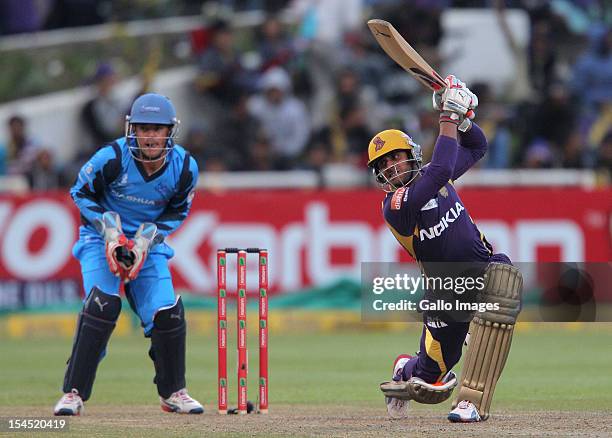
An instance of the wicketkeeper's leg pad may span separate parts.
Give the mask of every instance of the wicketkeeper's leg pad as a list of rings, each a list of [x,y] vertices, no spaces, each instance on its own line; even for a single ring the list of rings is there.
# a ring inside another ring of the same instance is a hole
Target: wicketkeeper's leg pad
[[[185,387],[186,324],[184,314],[184,308],[180,296],[173,306],[158,310],[154,317],[154,326],[151,333],[151,346],[149,354],[154,363],[156,373],[154,382],[157,386],[159,395],[164,398],[168,398],[173,393]]]
[[[457,384],[457,377],[451,370],[441,382],[432,384],[425,381],[417,377],[412,377],[407,381],[394,382],[396,381],[384,382],[379,386],[385,396],[405,400],[413,400],[419,403],[428,404],[438,404],[448,399],[451,395],[453,390]]]
[[[515,323],[520,310],[521,296],[523,280],[520,271],[511,265],[496,263],[491,263],[487,268],[485,274],[485,286],[480,302],[499,304],[499,310],[479,312],[475,315],[470,328],[470,338],[467,351],[462,370],[459,389],[453,403],[454,409],[460,400],[469,400],[477,407],[482,420],[488,419],[491,402],[496,384],[502,372],[509,353]]]
[[[77,328],[71,355],[67,363],[63,387],[64,393],[70,393],[72,389],[77,389],[83,401],[89,400],[98,365],[111,334],[114,329],[121,310],[121,300],[119,296],[107,294],[94,287],[88,296],[80,313],[77,324]]]

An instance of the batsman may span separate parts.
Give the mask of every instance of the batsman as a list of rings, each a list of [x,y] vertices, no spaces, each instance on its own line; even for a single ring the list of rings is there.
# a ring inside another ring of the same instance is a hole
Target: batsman
[[[446,87],[433,93],[433,108],[439,112],[439,133],[430,163],[423,166],[421,148],[409,135],[397,130],[384,130],[370,141],[368,166],[373,170],[376,180],[387,194],[383,202],[383,216],[390,230],[401,245],[422,266],[433,263],[477,263],[483,266],[483,288],[478,295],[479,302],[498,304],[491,310],[473,313],[463,320],[447,317],[439,312],[426,310],[423,314],[423,327],[419,351],[416,355],[400,354],[394,361],[391,381],[381,384],[390,417],[401,418],[407,415],[409,401],[430,404],[443,402],[451,396],[454,388],[459,386],[448,417],[451,422],[478,422],[488,419],[494,391],[508,356],[514,327],[520,308],[522,276],[505,254],[496,254],[469,215],[453,184],[486,153],[487,142],[482,130],[472,121],[479,99],[459,80],[450,74],[445,81]],[[464,342],[468,345],[460,380],[451,369],[460,359]]]
[[[90,398],[98,365],[106,353],[106,347],[121,312],[120,286],[123,281],[129,305],[139,317],[146,337],[151,339],[149,354],[155,369],[155,382],[163,411],[196,414],[203,413],[202,405],[187,393],[185,379],[186,325],[182,301],[175,294],[168,262],[175,252],[164,240],[179,227],[190,211],[198,176],[197,164],[187,151],[175,142],[179,124],[174,106],[167,97],[154,93],[148,93],[136,98],[126,119],[126,136],[100,148],[82,168],[70,193],[81,214],[82,225],[79,230],[79,238],[73,248],[73,254],[80,262],[85,293],[83,308],[79,314],[72,350],[64,376],[63,393],[54,410],[55,415],[80,415],[85,402]]]

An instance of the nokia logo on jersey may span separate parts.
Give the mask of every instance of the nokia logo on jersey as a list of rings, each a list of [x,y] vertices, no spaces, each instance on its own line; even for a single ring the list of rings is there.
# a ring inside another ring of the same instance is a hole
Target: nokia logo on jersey
[[[454,207],[449,210],[442,218],[439,223],[431,227],[427,230],[420,230],[420,241],[424,241],[425,238],[430,239],[440,236],[442,232],[448,228],[450,224],[454,222],[465,208],[457,201]]]

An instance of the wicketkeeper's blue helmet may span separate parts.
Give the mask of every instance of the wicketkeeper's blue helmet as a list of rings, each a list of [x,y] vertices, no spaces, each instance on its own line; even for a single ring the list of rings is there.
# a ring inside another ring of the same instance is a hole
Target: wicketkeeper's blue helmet
[[[167,155],[174,145],[174,140],[177,135],[180,122],[176,116],[176,111],[170,99],[165,96],[155,93],[148,93],[138,97],[132,105],[130,114],[126,116],[126,136],[128,140],[128,145],[131,153],[134,158],[141,161],[157,161],[163,159]],[[132,125],[144,124],[167,125],[170,129],[164,149],[164,153],[153,159],[145,159],[139,152],[138,142],[129,140],[138,140]]]

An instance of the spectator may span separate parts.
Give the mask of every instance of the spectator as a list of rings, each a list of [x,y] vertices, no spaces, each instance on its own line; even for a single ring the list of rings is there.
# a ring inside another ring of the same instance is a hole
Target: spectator
[[[359,82],[365,86],[371,87],[376,90],[380,90],[382,84],[389,74],[391,70],[396,68],[396,64],[382,51],[377,47],[372,46],[371,36],[362,32],[355,32],[346,35],[345,42],[344,53],[339,54],[342,65],[346,68],[354,72],[359,78]]]
[[[25,173],[31,190],[38,191],[42,191],[55,190],[68,187],[69,183],[55,165],[50,151],[44,149],[40,149],[37,154],[31,168]]]
[[[195,82],[196,89],[201,93],[213,98],[218,104],[223,105],[232,99],[233,93],[240,92],[245,84],[244,73],[240,64],[238,52],[234,48],[234,35],[228,23],[222,20],[216,20],[211,26],[211,40],[210,45],[203,53],[198,61],[199,73]]]
[[[378,104],[376,91],[371,87],[363,87],[359,77],[355,71],[349,68],[342,70],[338,76],[336,92],[337,108],[341,109],[357,105],[363,109],[365,120],[369,130],[375,132],[379,131],[384,123],[384,118],[387,114],[383,105]]]
[[[36,141],[27,135],[27,130],[26,121],[24,117],[18,115],[14,115],[8,119],[9,139],[7,143],[7,156],[8,174],[17,175],[25,175],[31,168],[41,147]]]
[[[88,101],[82,109],[81,116],[84,124],[90,137],[91,145],[88,149],[81,152],[89,157],[95,148],[114,140],[124,134],[125,114],[129,104],[127,100],[122,98],[116,91],[116,87],[118,79],[117,75],[111,64],[107,63],[101,63],[98,66],[91,82],[95,85],[95,94],[93,98]]]
[[[576,96],[582,100],[585,106],[591,110],[596,110],[599,105],[608,102],[612,102],[612,29],[609,28],[604,30],[598,29],[592,33],[589,47],[583,55],[578,59],[573,72],[573,79],[571,83]]]
[[[255,138],[248,155],[248,162],[244,170],[259,171],[267,171],[284,170],[286,162],[279,160],[278,156],[274,151],[269,139],[264,132],[259,132]]]
[[[612,128],[602,141],[602,142],[597,151],[597,157],[596,168],[600,170],[604,174],[608,184],[612,183]]]
[[[348,162],[358,167],[362,167],[367,165],[367,152],[363,145],[368,144],[373,135],[372,131],[368,127],[366,121],[364,108],[356,102],[347,102],[341,112],[341,129],[343,140],[346,146],[346,150],[344,155],[340,160]]]
[[[308,142],[311,128],[308,114],[305,105],[291,94],[291,82],[289,76],[283,69],[276,67],[266,72],[262,78],[262,92],[252,97],[247,104],[249,113],[259,121],[270,140],[273,152],[292,166],[303,151],[305,146]]]
[[[258,33],[257,51],[261,60],[261,70],[264,71],[275,66],[282,67],[288,69],[288,65],[295,55],[293,44],[291,39],[285,32],[282,24],[276,16],[268,16],[262,25]]]
[[[548,23],[541,21],[533,26],[529,50],[529,72],[532,89],[538,93],[539,100],[546,98],[548,94],[549,85],[553,83],[555,79],[555,67],[557,60],[557,55],[554,43],[554,37],[551,33]]]
[[[506,168],[510,167],[511,155],[511,135],[507,125],[506,120],[509,116],[506,108],[494,100],[489,86],[485,83],[480,83],[476,82],[469,88],[478,96],[479,102],[477,110],[478,123],[488,139],[489,149],[485,157],[487,168]]]
[[[572,168],[577,169],[585,167],[585,164],[588,164],[588,156],[585,149],[582,137],[578,131],[573,131],[564,142],[562,152],[562,167],[567,168]]]
[[[245,157],[248,157],[251,149],[261,129],[261,125],[256,117],[250,114],[247,107],[248,98],[247,94],[236,95],[232,100],[231,110],[220,116],[214,128],[210,133],[210,147],[219,149],[218,155],[222,156],[227,167],[232,170],[245,170]]]
[[[537,139],[527,147],[523,163],[523,167],[534,169],[541,168],[552,168],[554,163],[552,149],[550,145],[547,141],[541,139]]]
[[[204,128],[200,126],[192,127],[188,132],[184,144],[197,163],[199,168],[204,169],[205,165],[209,146],[208,137]]]
[[[331,151],[328,143],[318,140],[320,141],[313,141],[307,148],[304,162],[302,168],[309,170],[313,170],[321,173],[325,165],[329,164],[331,161]]]
[[[536,138],[540,138],[551,143],[551,147],[559,151],[563,149],[567,140],[569,139],[576,126],[576,113],[569,96],[567,88],[559,83],[550,85],[550,93],[540,104],[535,107],[535,114],[528,121],[531,130],[527,132],[527,137],[523,144],[528,144]]]

